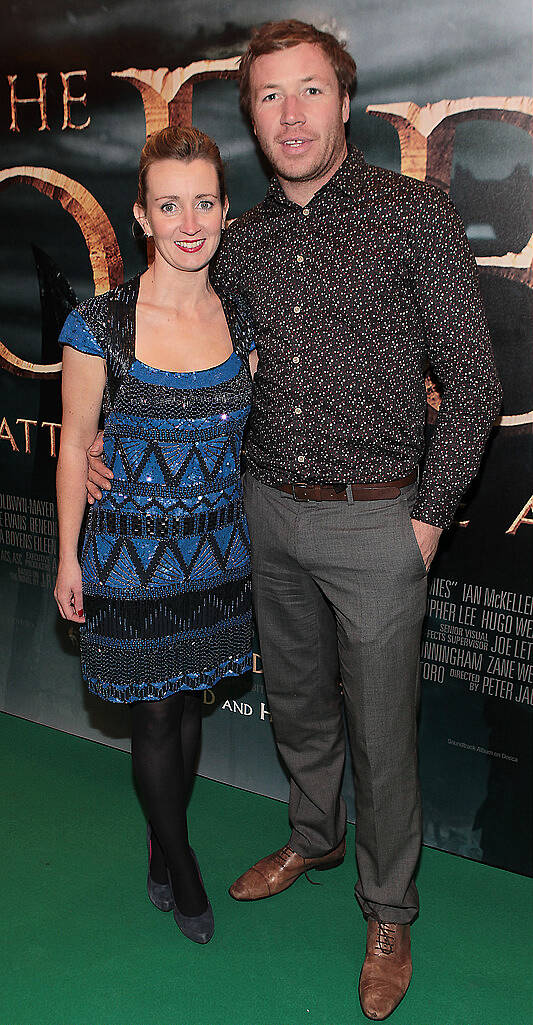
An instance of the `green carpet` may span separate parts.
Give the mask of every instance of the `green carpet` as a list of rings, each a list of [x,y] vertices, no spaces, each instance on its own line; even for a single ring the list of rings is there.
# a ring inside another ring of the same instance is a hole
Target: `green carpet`
[[[2,982],[0,988],[0,1025],[357,1025],[364,1022],[355,989],[364,947],[365,925],[353,898],[353,827],[349,827],[347,859],[341,868],[317,876],[322,885],[312,886],[304,878],[273,900],[240,905],[227,896],[227,885],[258,857],[281,845],[288,835],[285,805],[199,778],[190,809],[190,831],[215,912],[216,936],[203,948],[184,939],[170,915],[161,914],[149,903],[145,888],[144,820],[132,787],[129,757],[124,753],[5,715],[0,715],[0,768],[3,784]],[[408,994],[391,1020],[395,1025],[533,1025],[531,880],[425,848],[418,879],[424,909],[413,930],[414,977]]]

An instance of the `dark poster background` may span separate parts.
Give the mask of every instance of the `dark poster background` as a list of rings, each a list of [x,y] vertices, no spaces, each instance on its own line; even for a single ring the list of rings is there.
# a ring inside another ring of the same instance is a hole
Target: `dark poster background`
[[[502,424],[495,432],[480,476],[458,513],[459,522],[445,537],[433,568],[423,649],[420,748],[426,843],[520,872],[531,872],[531,733],[533,706],[533,510],[533,356],[531,314],[531,131],[529,5],[521,1],[502,9],[497,0],[470,6],[458,0],[428,5],[418,0],[310,3],[272,0],[268,17],[297,16],[339,32],[359,62],[359,89],[352,108],[350,135],[371,162],[435,180],[449,191],[463,217],[477,257],[505,396]],[[217,139],[227,162],[233,216],[263,198],[265,171],[239,109],[234,80],[205,78],[209,60],[232,62],[243,50],[252,24],[265,20],[264,5],[237,0],[228,7],[213,0],[93,3],[23,0],[5,5],[0,110],[3,170],[0,174],[1,262],[0,554],[0,705],[4,710],[118,747],[128,747],[128,713],[88,697],[81,683],[74,636],[58,618],[51,594],[58,551],[53,486],[60,417],[57,334],[69,305],[139,270],[146,258],[129,233],[138,154],[147,133],[146,113],[157,128],[166,117],[188,119],[191,87],[177,91],[178,75],[114,77],[128,69],[174,69],[201,62],[192,93],[192,121]],[[258,655],[253,676],[206,693],[202,774],[286,800],[287,784],[275,753]],[[11,88],[19,99],[39,96],[39,73],[43,103],[16,104],[16,130],[12,130]],[[51,372],[25,368],[20,361],[51,365]],[[65,103],[68,92],[87,101]],[[43,168],[72,179],[69,185]],[[353,810],[349,777],[345,792]]]

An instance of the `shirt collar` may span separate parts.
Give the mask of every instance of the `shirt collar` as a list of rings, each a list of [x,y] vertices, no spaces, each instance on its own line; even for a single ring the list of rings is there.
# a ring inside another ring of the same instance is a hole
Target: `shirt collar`
[[[311,206],[323,199],[330,201],[336,197],[341,198],[347,195],[354,198],[360,193],[362,174],[367,165],[362,153],[356,146],[349,145],[346,157],[331,179],[323,185],[306,205]],[[266,204],[270,207],[282,206],[287,207],[298,206],[293,201],[289,200],[285,194],[278,178],[275,176],[271,179],[265,199]]]

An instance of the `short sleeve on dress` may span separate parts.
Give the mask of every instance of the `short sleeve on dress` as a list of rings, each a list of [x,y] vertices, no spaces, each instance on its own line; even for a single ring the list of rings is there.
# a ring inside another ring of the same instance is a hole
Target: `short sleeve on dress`
[[[73,310],[68,316],[61,331],[58,341],[61,346],[68,345],[83,353],[100,357],[105,359],[105,354],[98,340],[77,311]]]
[[[248,354],[256,349],[256,343],[255,336],[257,332],[256,322],[252,314],[247,301],[241,295],[232,295],[232,299],[237,312],[237,324],[243,351]]]

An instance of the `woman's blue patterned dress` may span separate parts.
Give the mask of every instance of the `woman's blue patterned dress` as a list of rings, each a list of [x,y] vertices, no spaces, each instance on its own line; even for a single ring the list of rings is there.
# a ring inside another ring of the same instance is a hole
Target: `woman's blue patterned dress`
[[[222,299],[234,347],[231,357],[218,367],[194,373],[169,373],[148,367],[135,359],[135,314],[139,277],[122,287],[85,302],[68,316],[59,341],[106,360],[108,376],[104,404],[104,458],[114,475],[111,488],[89,512],[81,557],[85,623],[80,628],[82,671],[92,693],[112,702],[160,699],[177,692],[211,687],[222,678],[251,669],[250,543],[242,502],[240,459],[242,437],[250,407],[251,381],[248,364],[249,330],[230,300]]]

